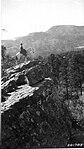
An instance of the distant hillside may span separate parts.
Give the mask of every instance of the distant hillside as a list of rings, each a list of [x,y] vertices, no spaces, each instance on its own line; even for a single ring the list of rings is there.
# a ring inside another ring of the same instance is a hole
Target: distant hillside
[[[76,50],[76,47],[84,46],[84,26],[80,26],[66,25],[61,25],[59,26],[54,26],[50,28],[50,29],[45,32],[39,32],[31,33],[27,36],[16,38],[16,40],[6,40],[2,41],[7,48],[7,52],[11,54],[9,55],[15,55],[19,50],[20,43],[23,42],[24,46],[25,50],[26,49],[27,51],[28,47],[33,47],[35,49],[35,53],[34,56],[36,57],[40,55],[41,56],[46,56],[52,53],[57,53],[69,51],[74,50]]]

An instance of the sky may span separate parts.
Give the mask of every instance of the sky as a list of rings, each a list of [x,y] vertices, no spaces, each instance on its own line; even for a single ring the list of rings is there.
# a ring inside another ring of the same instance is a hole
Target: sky
[[[18,37],[28,35],[29,33],[36,32],[45,31],[49,29],[51,27],[57,25],[71,25],[84,26],[84,0],[1,0],[1,39],[14,39],[14,37]]]

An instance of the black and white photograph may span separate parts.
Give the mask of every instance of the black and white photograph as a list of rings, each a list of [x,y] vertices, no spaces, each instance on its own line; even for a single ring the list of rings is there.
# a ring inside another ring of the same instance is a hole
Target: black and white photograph
[[[53,149],[58,148],[84,148],[84,0],[1,0],[1,124],[0,128],[1,138],[0,143],[1,149],[44,149],[49,148]]]

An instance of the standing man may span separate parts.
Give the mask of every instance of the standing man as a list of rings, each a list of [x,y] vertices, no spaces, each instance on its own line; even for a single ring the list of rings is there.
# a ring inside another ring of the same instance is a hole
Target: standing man
[[[21,54],[25,56],[25,61],[27,61],[28,60],[27,55],[27,51],[23,48],[23,44],[21,42],[20,47],[20,54]]]
[[[24,55],[23,52],[24,54],[23,44],[21,42],[20,47],[20,53]]]
[[[21,42],[20,47],[20,53],[24,55],[26,58],[27,56],[27,51],[23,48],[23,44]]]

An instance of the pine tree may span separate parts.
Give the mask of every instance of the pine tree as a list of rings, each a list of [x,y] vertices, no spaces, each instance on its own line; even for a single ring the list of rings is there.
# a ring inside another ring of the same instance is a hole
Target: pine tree
[[[72,57],[70,60],[70,82],[72,89],[72,90],[77,92],[78,95],[79,93],[79,89],[80,91],[81,96],[82,94],[82,85],[84,81],[84,56],[83,52],[73,52]]]
[[[68,67],[69,69],[68,64],[68,57],[67,53],[64,55],[62,55],[61,60],[60,73],[60,91],[63,95],[63,97],[64,95],[67,100],[69,97],[69,74]]]

